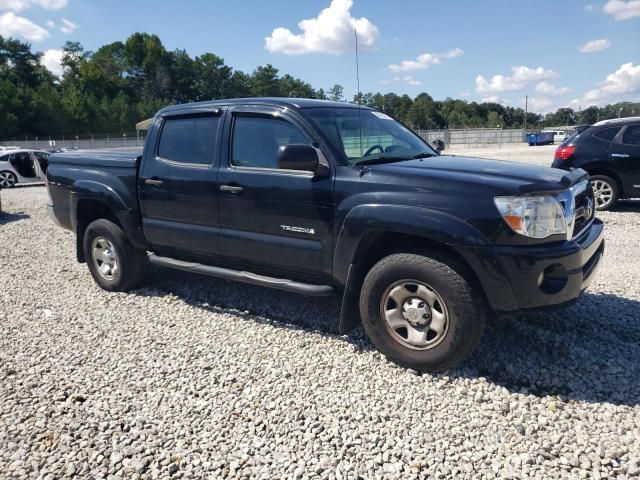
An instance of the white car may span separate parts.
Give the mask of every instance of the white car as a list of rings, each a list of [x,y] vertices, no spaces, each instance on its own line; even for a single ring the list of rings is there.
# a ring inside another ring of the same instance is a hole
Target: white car
[[[543,132],[552,132],[554,133],[553,140],[554,143],[560,143],[564,142],[564,140],[570,136],[566,131],[562,130],[543,130]]]
[[[15,150],[0,151],[0,188],[10,188],[14,186],[18,183],[31,183],[44,181],[48,162],[49,154],[47,151],[19,149]]]

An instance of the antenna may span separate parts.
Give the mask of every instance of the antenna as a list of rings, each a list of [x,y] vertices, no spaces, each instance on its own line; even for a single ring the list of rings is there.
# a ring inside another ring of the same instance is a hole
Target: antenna
[[[362,127],[361,110],[362,98],[360,89],[359,70],[359,63],[358,40],[357,31],[354,27],[355,45],[356,73],[357,87],[358,109],[359,130],[360,150],[360,155],[363,156],[362,133]]]

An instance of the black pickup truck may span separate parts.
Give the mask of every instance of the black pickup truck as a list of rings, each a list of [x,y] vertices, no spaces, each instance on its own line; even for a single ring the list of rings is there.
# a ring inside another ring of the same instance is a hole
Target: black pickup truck
[[[51,155],[47,176],[51,215],[59,225],[76,233],[78,262],[86,262],[96,282],[107,291],[126,291],[141,283],[147,263],[271,287],[307,295],[343,295],[339,331],[345,334],[360,321],[375,346],[397,364],[423,371],[440,371],[458,364],[478,345],[488,315],[560,305],[575,300],[589,284],[604,252],[603,223],[594,217],[593,192],[585,172],[455,156],[440,156],[414,132],[382,112],[355,105],[314,100],[265,98],[212,101],[164,108],[155,116],[141,156],[130,152],[70,152]]]

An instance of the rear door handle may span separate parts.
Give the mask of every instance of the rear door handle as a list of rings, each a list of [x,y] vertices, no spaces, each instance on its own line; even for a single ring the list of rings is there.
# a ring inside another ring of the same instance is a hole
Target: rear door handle
[[[243,187],[239,186],[229,185],[221,185],[220,187],[220,191],[234,194],[238,194],[242,192],[243,191]]]
[[[162,185],[163,183],[163,181],[158,179],[153,179],[153,178],[151,179],[145,179],[145,184],[157,187]]]
[[[615,153],[611,154],[611,157],[620,158],[628,158],[631,156],[628,154],[620,154]]]

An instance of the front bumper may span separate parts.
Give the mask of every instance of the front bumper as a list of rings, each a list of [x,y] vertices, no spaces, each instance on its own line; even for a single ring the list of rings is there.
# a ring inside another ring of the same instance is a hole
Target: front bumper
[[[548,245],[476,247],[463,248],[459,251],[471,265],[481,283],[491,307],[494,311],[501,312],[533,309],[556,306],[573,301],[587,288],[594,279],[604,253],[604,242],[603,223],[596,218],[590,227],[573,240]]]

